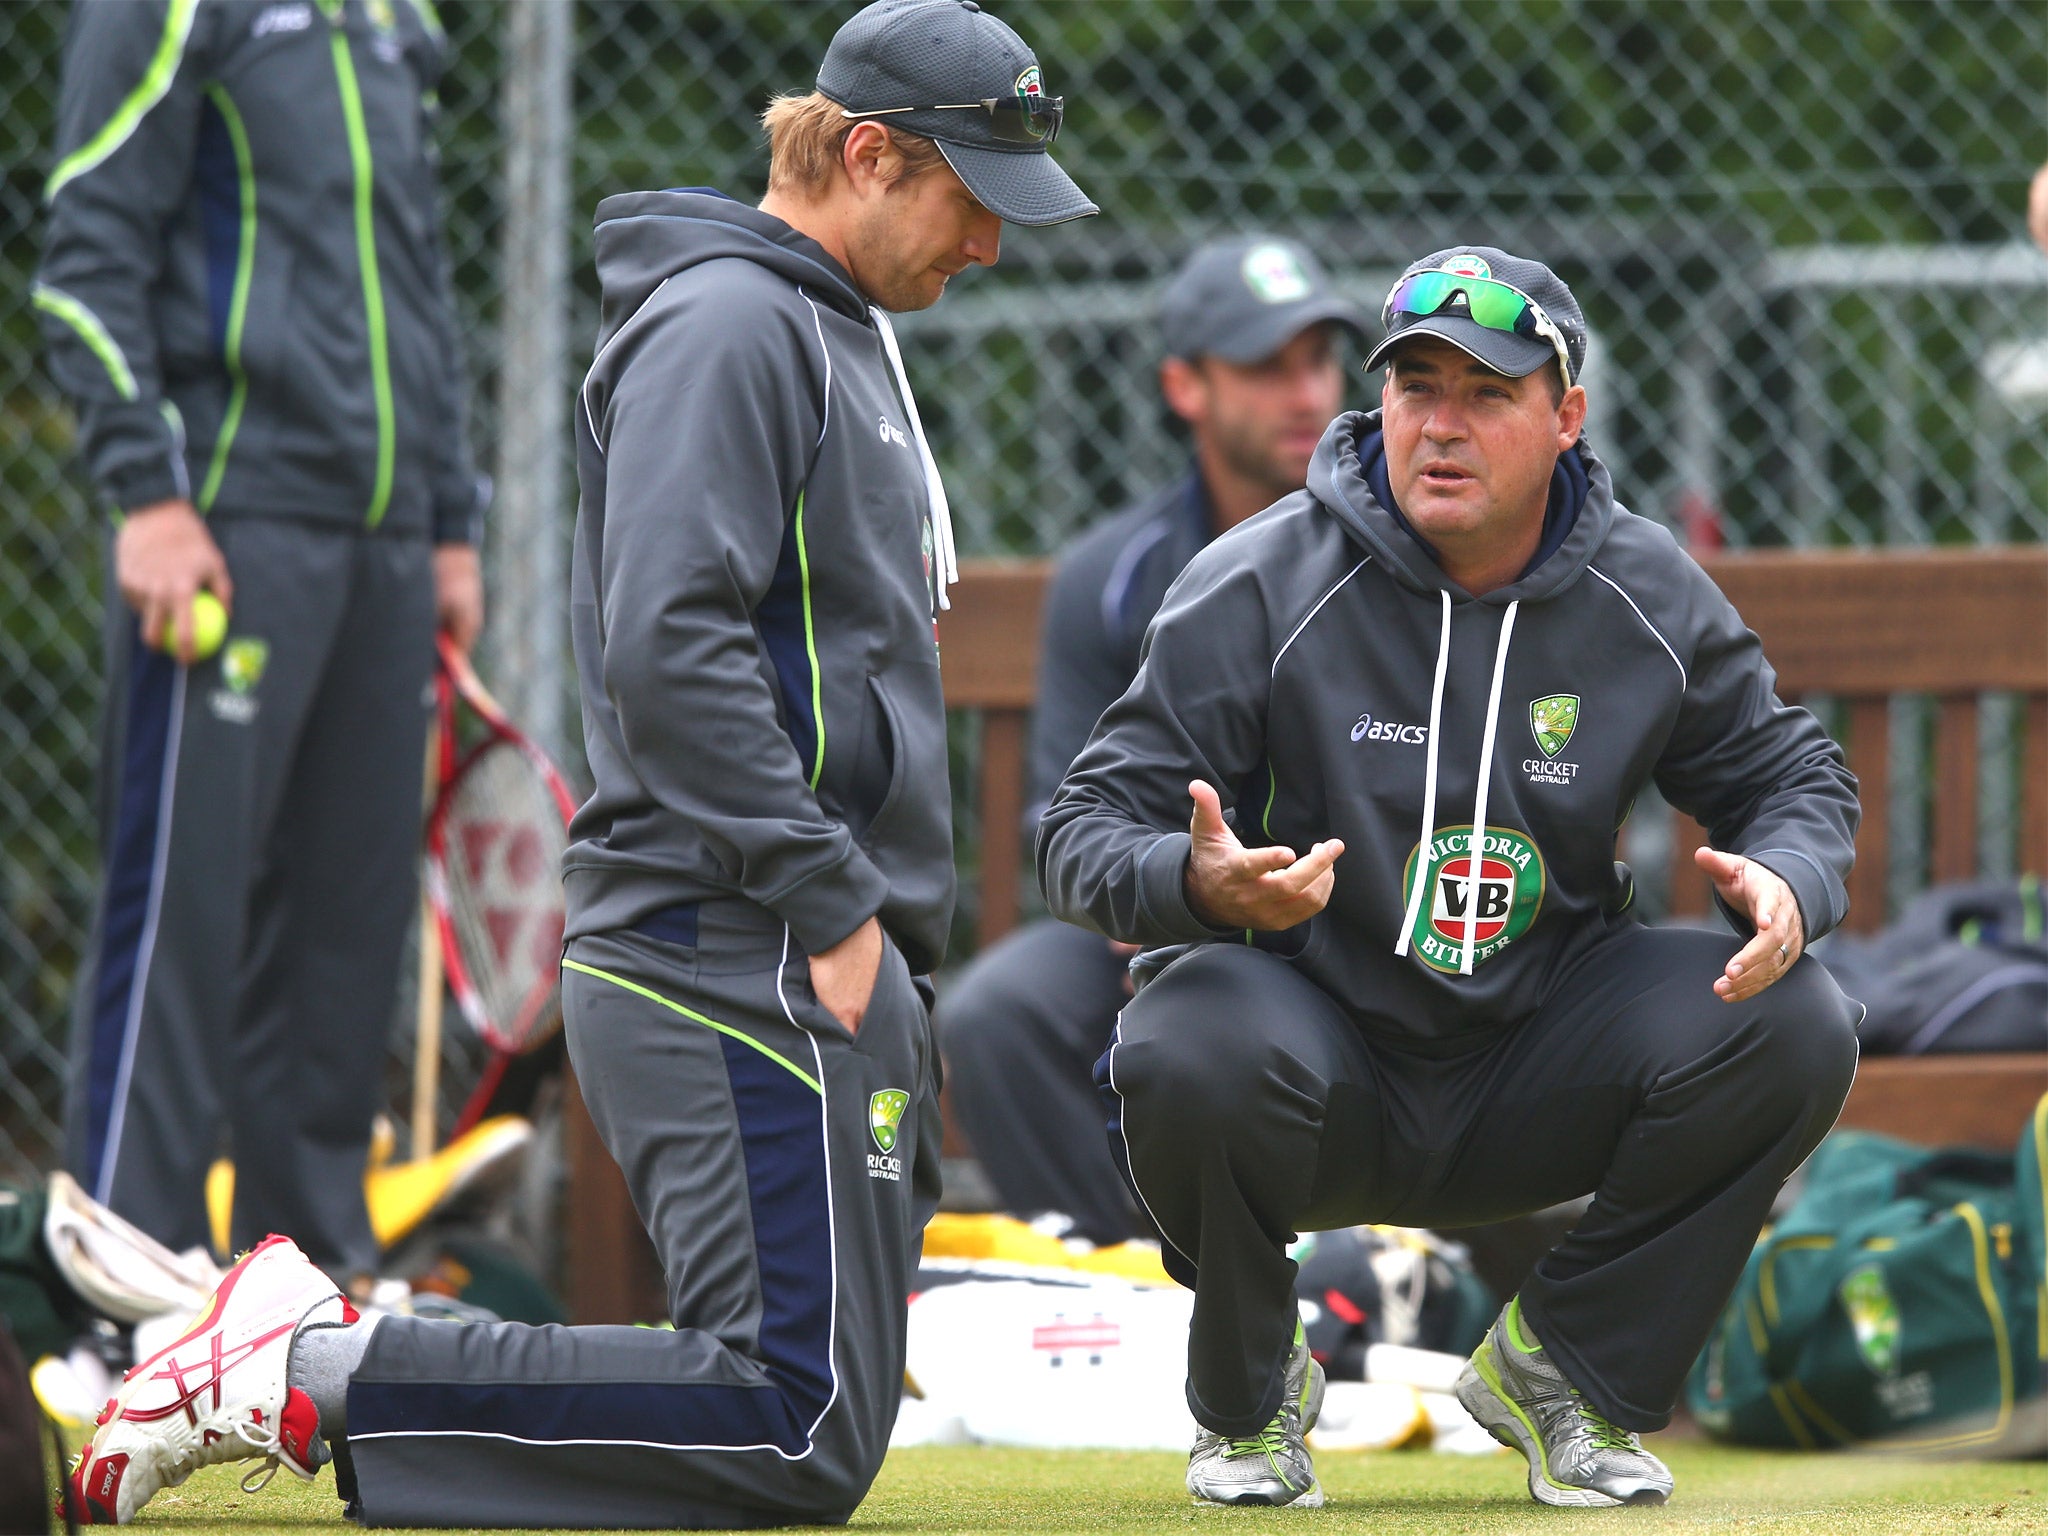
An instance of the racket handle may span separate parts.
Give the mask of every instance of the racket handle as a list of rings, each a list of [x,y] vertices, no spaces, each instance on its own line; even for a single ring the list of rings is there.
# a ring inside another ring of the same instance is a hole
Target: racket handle
[[[412,1155],[415,1160],[426,1158],[436,1151],[444,977],[438,926],[430,902],[423,897],[421,904],[419,976],[419,997],[416,1028],[412,1115]]]

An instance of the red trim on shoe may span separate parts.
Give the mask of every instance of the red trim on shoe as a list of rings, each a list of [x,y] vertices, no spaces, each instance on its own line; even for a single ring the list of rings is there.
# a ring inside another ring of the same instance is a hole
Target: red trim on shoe
[[[319,1416],[310,1396],[301,1389],[291,1388],[280,1416],[279,1443],[284,1460],[310,1477],[320,1464],[315,1460],[314,1446],[319,1424]]]
[[[213,1409],[221,1406],[221,1379],[225,1373],[283,1336],[289,1336],[297,1330],[298,1322],[285,1323],[230,1349],[224,1349],[216,1335],[210,1360],[189,1368],[182,1368],[173,1362],[152,1378],[168,1380],[179,1395],[172,1401],[158,1408],[149,1410],[123,1409],[122,1418],[129,1423],[152,1423],[182,1412],[196,1424],[197,1414],[192,1405],[204,1394],[211,1392]],[[188,1385],[188,1375],[195,1384]]]
[[[125,1453],[116,1453],[95,1459],[88,1447],[71,1477],[74,1504],[87,1524],[118,1524],[118,1492],[131,1458]]]

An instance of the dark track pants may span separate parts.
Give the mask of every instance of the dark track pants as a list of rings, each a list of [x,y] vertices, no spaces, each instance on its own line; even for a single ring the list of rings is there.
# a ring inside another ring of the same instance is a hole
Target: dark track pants
[[[365,1519],[373,1525],[712,1528],[846,1521],[880,1468],[901,1398],[908,1294],[924,1224],[937,1203],[940,1135],[934,1050],[926,1006],[893,945],[886,948],[872,1003],[856,1039],[816,1003],[805,962],[781,935],[719,936],[707,921],[693,947],[622,933],[579,939],[569,945],[563,985],[568,1045],[586,1102],[664,1262],[673,1332],[627,1327],[464,1326],[391,1317],[378,1325],[348,1391],[348,1439]]]
[[[1102,1105],[1091,1075],[1127,999],[1124,962],[1101,936],[1047,919],[1020,928],[986,950],[944,988],[935,1018],[946,1063],[948,1090],[959,1125],[1006,1210],[1028,1216],[1055,1210],[1073,1218],[1076,1233],[1102,1245],[1149,1233],[1101,1134]]]
[[[428,542],[280,520],[214,522],[236,588],[228,642],[215,657],[187,669],[140,643],[137,619],[115,596],[108,617],[109,682],[101,779],[103,885],[92,943],[78,981],[67,1119],[67,1165],[89,1192],[175,1250],[210,1242],[202,1187],[226,1118],[237,1170],[235,1240],[242,1247],[273,1231],[291,1235],[314,1260],[338,1274],[374,1271],[377,1256],[361,1188],[406,933],[414,917],[435,602]]]
[[[1125,1010],[1101,1070],[1116,1114],[1110,1136],[1166,1240],[1167,1267],[1195,1290],[1187,1394],[1194,1417],[1218,1433],[1251,1434],[1278,1410],[1281,1368],[1295,1321],[1294,1264],[1283,1251],[1296,1232],[1368,1222],[1448,1228],[1490,1222],[1592,1193],[1582,1222],[1542,1259],[1521,1294],[1523,1315],[1571,1381],[1601,1413],[1630,1430],[1659,1429],[1743,1266],[1779,1187],[1833,1124],[1855,1071],[1854,1011],[1820,965],[1802,958],[1786,977],[1747,1003],[1725,1004],[1709,990],[1737,943],[1707,931],[1627,928],[1611,933],[1525,1021],[1459,1054],[1434,1059],[1369,1042],[1329,998],[1282,961],[1255,949],[1221,944],[1196,949],[1167,968]]]

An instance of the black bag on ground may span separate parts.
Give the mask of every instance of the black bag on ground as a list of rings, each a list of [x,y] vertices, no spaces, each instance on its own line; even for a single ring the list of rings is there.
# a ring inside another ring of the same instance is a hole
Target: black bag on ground
[[[1822,941],[1816,952],[1848,996],[1864,1003],[1869,1011],[1858,1032],[1863,1052],[1874,1055],[2048,1050],[2048,901],[2039,878],[2030,876],[2014,881],[1939,886],[1920,895],[1882,933],[1866,938],[1837,933]]]

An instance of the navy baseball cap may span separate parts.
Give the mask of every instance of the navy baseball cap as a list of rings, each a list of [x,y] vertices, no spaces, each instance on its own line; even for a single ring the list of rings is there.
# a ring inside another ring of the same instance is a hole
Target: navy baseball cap
[[[1294,241],[1270,235],[1243,235],[1210,242],[1195,250],[1169,282],[1160,300],[1159,321],[1167,353],[1187,359],[1211,355],[1233,364],[1251,364],[1272,356],[1303,330],[1325,321],[1343,325],[1362,341],[1367,340],[1364,316],[1351,301],[1334,291],[1327,274],[1311,253]]]
[[[816,89],[851,115],[875,119],[931,139],[976,198],[1003,220],[1029,227],[1056,224],[1100,212],[1047,153],[1060,125],[1065,103],[1047,92],[1036,56],[1015,32],[971,0],[875,0],[844,24],[833,38],[818,72]]]
[[[1522,378],[1552,361],[1560,361],[1567,386],[1579,380],[1587,352],[1587,328],[1580,307],[1566,284],[1543,263],[1487,246],[1459,246],[1441,250],[1410,264],[1390,292],[1381,316],[1387,333],[1364,362],[1368,371],[1382,366],[1400,341],[1419,334],[1436,337],[1451,343],[1502,375]]]

